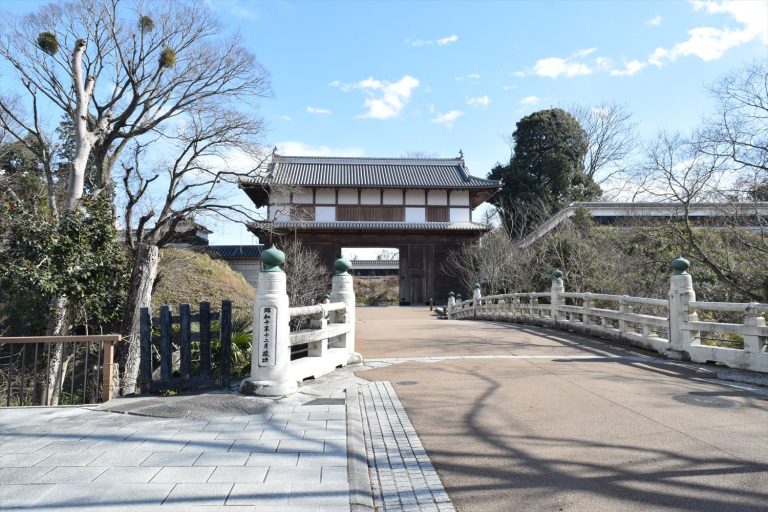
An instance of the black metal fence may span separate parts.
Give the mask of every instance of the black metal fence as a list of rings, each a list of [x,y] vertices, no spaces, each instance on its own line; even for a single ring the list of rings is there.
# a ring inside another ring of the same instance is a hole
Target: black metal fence
[[[229,387],[231,374],[232,326],[232,301],[222,301],[221,312],[212,312],[209,302],[200,302],[198,313],[192,314],[190,304],[180,304],[178,315],[173,315],[170,305],[162,305],[159,309],[159,317],[152,318],[150,308],[142,308],[140,315],[141,364],[140,368],[141,392],[153,392],[188,389],[214,385]]]
[[[112,389],[114,344],[120,340],[120,335],[96,335],[92,336],[65,336],[15,337],[0,338],[0,406],[72,405],[90,404],[111,399]]]

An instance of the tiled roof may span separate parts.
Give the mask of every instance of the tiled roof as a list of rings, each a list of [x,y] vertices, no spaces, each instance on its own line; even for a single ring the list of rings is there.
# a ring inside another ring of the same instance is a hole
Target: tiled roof
[[[445,159],[393,158],[355,158],[282,156],[276,155],[268,171],[267,175],[243,180],[242,184],[283,186],[348,187],[435,188],[481,189],[498,188],[502,185],[500,181],[470,176],[462,158]]]
[[[422,223],[377,221],[343,221],[325,222],[303,221],[279,221],[277,222],[258,222],[253,225],[257,227],[271,228],[276,230],[285,229],[318,230],[386,230],[407,232],[412,231],[484,231],[489,229],[486,225],[470,222],[426,222]]]
[[[205,251],[212,253],[226,260],[235,259],[259,259],[264,245],[210,245],[205,247]]]

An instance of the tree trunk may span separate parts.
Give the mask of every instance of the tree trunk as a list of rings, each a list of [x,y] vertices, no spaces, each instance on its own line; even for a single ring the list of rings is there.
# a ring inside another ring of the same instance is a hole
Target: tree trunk
[[[140,364],[140,341],[139,334],[140,308],[150,306],[152,289],[161,255],[157,246],[141,243],[137,245],[122,325],[123,340],[119,347],[119,359],[120,366],[123,370],[122,385],[122,395],[135,393]]]
[[[58,405],[64,377],[65,377],[69,358],[65,353],[64,347],[63,343],[52,344],[49,356],[49,362],[47,366],[47,373],[46,386],[42,389],[43,395],[41,401],[42,405],[48,405],[53,406]],[[46,335],[51,336],[60,336],[66,334],[67,328],[67,319],[68,301],[65,297],[59,296],[51,299],[49,306],[48,322],[46,329]]]

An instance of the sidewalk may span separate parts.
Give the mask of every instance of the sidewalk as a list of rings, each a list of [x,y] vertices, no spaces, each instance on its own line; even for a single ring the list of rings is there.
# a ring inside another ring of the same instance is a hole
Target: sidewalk
[[[235,511],[328,512],[372,510],[373,500],[370,475],[374,475],[375,497],[379,510],[451,511],[452,506],[391,386],[378,386],[353,376],[360,367],[340,370],[325,378],[304,386],[299,394],[277,400],[244,397],[230,391],[189,396],[118,399],[97,407],[1,409],[0,415],[0,510],[109,511]]]

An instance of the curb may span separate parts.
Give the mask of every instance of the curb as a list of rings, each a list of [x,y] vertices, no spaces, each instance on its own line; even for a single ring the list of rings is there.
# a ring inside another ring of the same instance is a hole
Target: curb
[[[347,463],[350,503],[350,512],[369,512],[374,510],[372,491],[363,431],[363,426],[359,392],[358,388],[350,389],[345,389],[346,397],[347,450]]]

